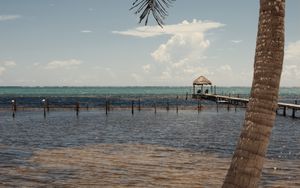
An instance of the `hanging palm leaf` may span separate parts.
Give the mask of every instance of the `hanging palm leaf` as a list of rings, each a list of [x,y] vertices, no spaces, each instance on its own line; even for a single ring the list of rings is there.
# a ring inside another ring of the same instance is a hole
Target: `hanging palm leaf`
[[[139,23],[141,23],[145,18],[145,25],[147,25],[150,13],[152,13],[153,16],[158,24],[159,25],[162,27],[163,23],[164,25],[163,21],[167,15],[168,15],[167,10],[175,0],[135,0],[133,4],[132,3],[132,8],[129,10],[136,9],[135,14],[140,14],[140,18]]]

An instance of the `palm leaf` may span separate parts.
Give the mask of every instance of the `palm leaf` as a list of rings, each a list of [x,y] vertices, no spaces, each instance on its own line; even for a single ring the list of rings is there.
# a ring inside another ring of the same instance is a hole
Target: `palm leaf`
[[[164,24],[163,21],[167,15],[168,15],[167,10],[175,0],[135,0],[133,3],[131,8],[129,10],[136,9],[135,14],[140,14],[139,19],[140,19],[139,22],[140,24],[145,18],[145,25],[147,25],[149,16],[151,12],[158,25],[162,26]]]

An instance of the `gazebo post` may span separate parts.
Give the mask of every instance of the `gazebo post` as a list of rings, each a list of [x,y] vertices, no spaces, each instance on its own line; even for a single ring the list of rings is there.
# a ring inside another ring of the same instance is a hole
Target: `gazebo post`
[[[195,84],[193,84],[193,95],[195,95]]]

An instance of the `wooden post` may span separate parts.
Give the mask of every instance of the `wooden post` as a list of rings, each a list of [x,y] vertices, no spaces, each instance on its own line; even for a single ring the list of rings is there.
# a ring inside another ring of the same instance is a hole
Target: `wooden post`
[[[201,108],[200,103],[200,99],[198,97],[198,114],[200,112]]]
[[[219,103],[217,98],[216,103],[217,113],[219,110],[219,106],[218,105]]]
[[[195,92],[195,85],[193,83],[193,95],[197,94]]]
[[[227,109],[229,112],[230,108],[230,101],[228,99],[227,104]]]
[[[186,92],[186,99],[185,100],[189,99],[188,98],[188,92]]]
[[[283,109],[283,116],[286,116],[286,106],[284,106]]]
[[[141,101],[139,97],[138,104],[138,110],[141,111]]]
[[[216,84],[214,87],[214,95],[216,95]]]
[[[78,101],[76,104],[76,116],[80,115],[79,114],[79,106],[80,108],[79,103]]]
[[[107,105],[108,111],[110,111],[110,100],[108,98]]]
[[[295,118],[296,109],[294,107],[292,110],[292,117]],[[296,99],[294,103],[297,104],[297,100]]]
[[[44,118],[46,118],[46,99],[42,99],[43,107],[44,114]]]
[[[131,110],[132,114],[133,116],[134,114],[134,101],[132,100]]]
[[[178,95],[176,98],[176,112],[178,115]]]
[[[237,104],[238,104],[236,100],[234,103],[235,109],[235,113],[237,110]]]
[[[12,116],[14,119],[15,115],[17,108],[16,104],[16,100],[13,99],[11,102],[12,102],[12,109],[13,113]]]
[[[295,114],[296,110],[294,107],[292,110],[292,117],[295,118]]]
[[[154,107],[154,112],[156,115],[157,110],[156,109],[156,100],[155,98]]]
[[[105,102],[105,107],[106,115],[108,115],[108,103],[107,98]]]
[[[169,111],[169,100],[167,100],[167,105],[166,110]]]
[[[48,99],[45,99],[46,109],[47,107],[47,112],[49,112],[50,111]]]
[[[15,98],[13,101],[12,99],[12,107],[14,112],[18,111],[17,110],[17,106]]]

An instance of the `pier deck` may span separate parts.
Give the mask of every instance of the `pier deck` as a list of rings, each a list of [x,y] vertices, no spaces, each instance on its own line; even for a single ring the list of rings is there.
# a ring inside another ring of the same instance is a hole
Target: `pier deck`
[[[247,104],[249,101],[249,99],[245,98],[236,97],[232,96],[227,96],[215,94],[195,94],[194,93],[193,98],[198,99],[198,98],[215,101],[218,103],[224,103],[239,105],[247,105]],[[276,111],[278,114],[278,110],[281,109],[283,110],[283,115],[286,116],[286,113],[287,109],[291,109],[292,111],[292,117],[295,117],[296,111],[300,110],[300,106],[295,100],[295,104],[279,102],[278,105],[278,107]]]

